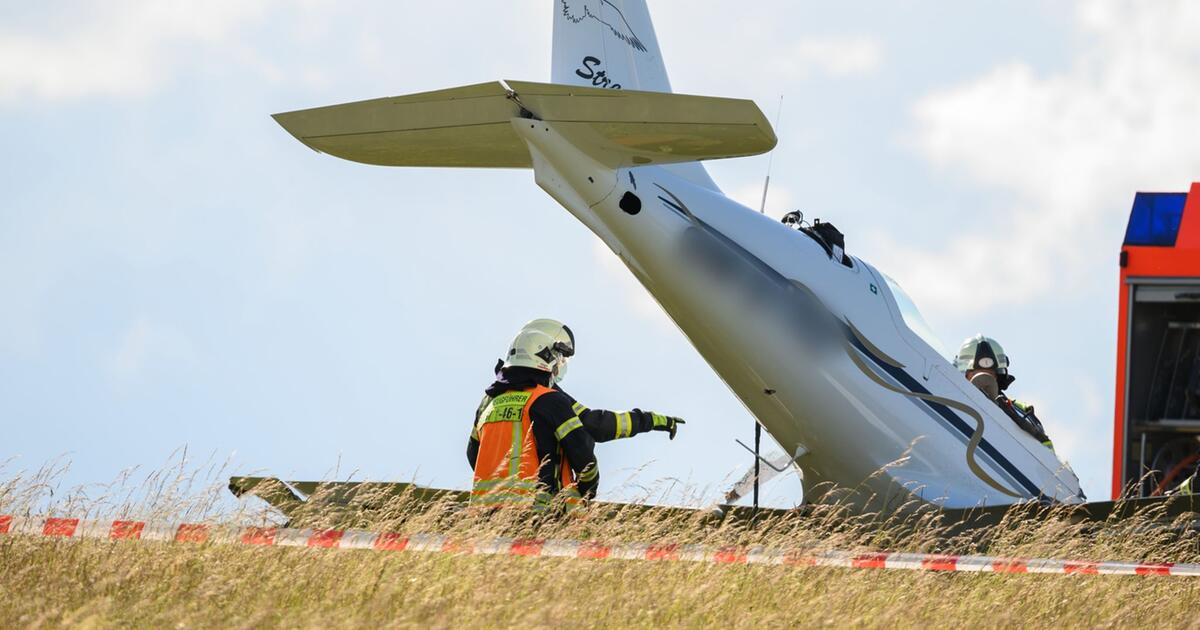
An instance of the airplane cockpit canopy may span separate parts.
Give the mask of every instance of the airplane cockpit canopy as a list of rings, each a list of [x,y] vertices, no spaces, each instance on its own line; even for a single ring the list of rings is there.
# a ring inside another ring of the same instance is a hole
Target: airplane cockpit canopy
[[[915,334],[923,340],[942,357],[950,356],[911,298],[895,280],[886,274],[880,272],[895,299],[897,306],[906,326]]]

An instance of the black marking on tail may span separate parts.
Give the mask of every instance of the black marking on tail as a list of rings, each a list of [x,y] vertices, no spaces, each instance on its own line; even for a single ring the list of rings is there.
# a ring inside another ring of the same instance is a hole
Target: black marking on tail
[[[563,14],[571,23],[580,24],[584,19],[591,18],[607,26],[614,36],[640,52],[648,52],[647,48],[631,27],[620,9],[608,0],[560,0],[563,8]],[[615,12],[619,20],[608,22],[599,15],[606,10]],[[593,10],[594,5],[597,9]]]

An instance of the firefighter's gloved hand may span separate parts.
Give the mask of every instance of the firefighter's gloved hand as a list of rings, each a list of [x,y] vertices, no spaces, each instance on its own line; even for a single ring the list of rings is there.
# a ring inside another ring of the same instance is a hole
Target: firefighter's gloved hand
[[[678,417],[668,416],[654,412],[649,412],[652,419],[652,430],[659,431],[665,431],[669,432],[669,437],[672,441],[675,437],[679,425],[683,424],[686,422]]]

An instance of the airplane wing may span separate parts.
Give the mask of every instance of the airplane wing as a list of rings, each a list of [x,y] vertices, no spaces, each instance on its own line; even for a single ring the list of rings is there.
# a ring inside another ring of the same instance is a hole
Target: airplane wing
[[[337,519],[343,515],[354,515],[375,512],[398,502],[413,506],[423,506],[444,502],[454,505],[465,505],[470,493],[463,491],[426,488],[412,483],[394,482],[340,482],[286,481],[273,477],[238,476],[230,478],[228,487],[235,497],[256,496],[296,523],[322,519]]]
[[[526,142],[513,129],[513,119],[526,118],[553,123],[556,130],[591,158],[611,167],[685,162],[760,154],[774,147],[778,139],[755,103],[745,100],[514,81],[485,83],[406,96],[392,97],[276,114],[273,118],[298,140],[315,150],[360,163],[391,166],[527,168],[533,164]]]
[[[431,488],[403,482],[342,482],[284,481],[274,477],[232,477],[228,487],[236,497],[257,496],[288,517],[292,527],[319,520],[327,522],[346,514],[357,521],[397,500],[408,502],[408,506],[427,506],[441,502],[452,508],[466,505],[470,495],[467,491]],[[947,534],[995,526],[1006,518],[1037,519],[1051,515],[1068,517],[1072,522],[1103,523],[1141,516],[1168,528],[1200,529],[1200,496],[1166,496],[1090,503],[1078,505],[1048,505],[1034,502],[963,509],[942,510],[938,515],[947,527]],[[806,505],[795,509],[759,508],[757,515],[750,507],[721,506],[721,510],[609,502],[595,502],[595,507],[631,513],[655,510],[671,516],[712,518],[716,520],[745,522],[807,515],[812,508]],[[917,511],[918,515],[928,514],[928,506]]]
[[[415,508],[431,506],[440,502],[453,509],[465,506],[469,498],[469,491],[431,488],[404,482],[343,482],[287,481],[275,477],[231,476],[228,487],[237,498],[253,496],[263,500],[287,517],[291,526],[300,526],[320,520],[324,522],[335,521],[344,515],[356,520],[370,518],[371,512],[398,505]],[[644,504],[605,502],[595,502],[592,506],[620,511],[626,514],[655,510],[687,517],[695,517],[708,510]],[[750,507],[734,507],[715,514],[720,517],[749,520],[753,515]],[[760,509],[759,516],[793,514],[796,510]]]

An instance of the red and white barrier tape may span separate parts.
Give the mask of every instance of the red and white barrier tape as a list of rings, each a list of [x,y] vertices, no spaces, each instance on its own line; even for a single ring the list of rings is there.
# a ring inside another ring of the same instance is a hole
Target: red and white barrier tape
[[[713,547],[693,545],[618,543],[610,544],[586,541],[498,538],[482,541],[465,541],[434,533],[409,535],[350,530],[295,529],[267,527],[225,527],[202,524],[172,524],[122,520],[102,521],[67,518],[27,518],[0,515],[0,535],[26,535],[53,538],[76,538],[110,540],[131,540],[398,551],[567,558],[697,562],[719,564],[745,564],[971,572],[1167,576],[1200,576],[1200,564],[1099,562],[907,553],[854,553],[842,551],[803,552],[754,547]]]

